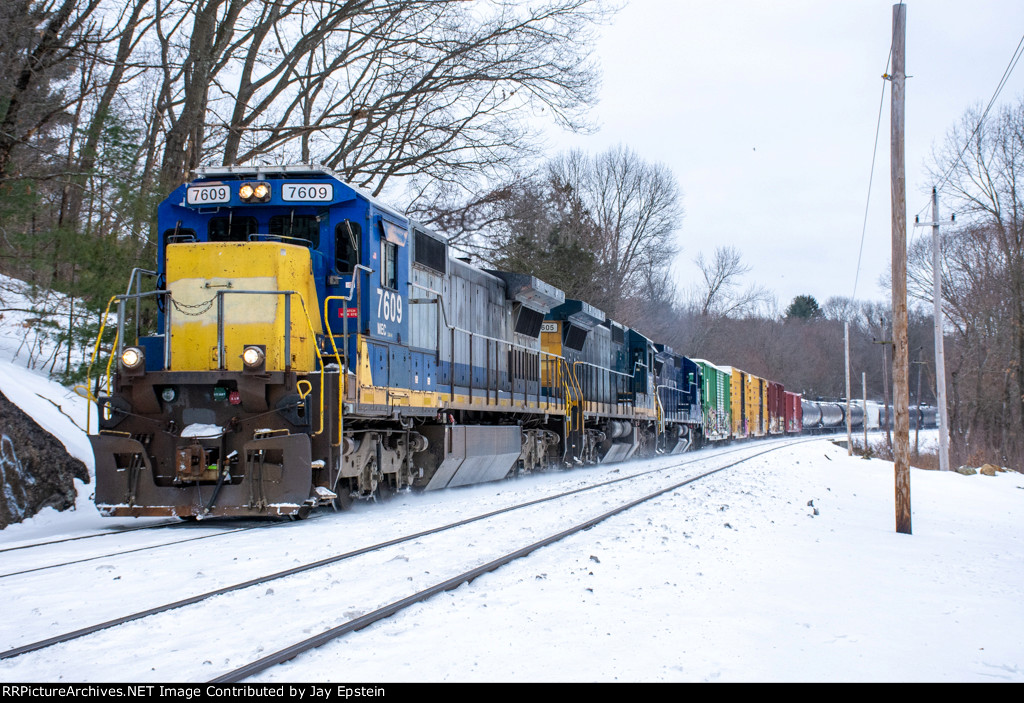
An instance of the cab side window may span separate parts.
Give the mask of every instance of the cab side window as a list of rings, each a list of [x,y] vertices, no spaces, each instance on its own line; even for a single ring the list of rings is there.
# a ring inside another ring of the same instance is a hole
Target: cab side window
[[[400,226],[380,218],[377,222],[378,232],[381,244],[381,266],[380,273],[382,286],[394,290],[398,287],[397,275],[398,265],[398,246],[404,246],[407,236],[407,230]]]
[[[340,273],[347,273],[353,271],[356,264],[359,263],[358,244],[361,238],[361,225],[346,220],[335,227],[335,262],[336,270]]]
[[[396,244],[384,240],[382,243],[382,258],[381,277],[382,285],[387,288],[393,289],[397,289],[397,264],[398,248]]]

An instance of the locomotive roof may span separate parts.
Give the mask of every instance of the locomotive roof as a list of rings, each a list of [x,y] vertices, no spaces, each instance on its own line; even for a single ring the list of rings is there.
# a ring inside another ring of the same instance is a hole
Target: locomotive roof
[[[360,197],[371,203],[374,207],[411,222],[407,215],[379,200],[367,190],[344,180],[341,175],[329,168],[320,164],[279,164],[274,165],[199,167],[195,169],[196,179],[221,178],[240,179],[244,178],[261,179],[274,176],[296,178],[331,178],[351,189]]]

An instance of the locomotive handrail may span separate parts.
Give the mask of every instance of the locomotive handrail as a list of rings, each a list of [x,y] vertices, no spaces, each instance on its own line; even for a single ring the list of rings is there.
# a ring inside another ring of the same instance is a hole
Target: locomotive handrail
[[[307,248],[312,248],[312,242],[306,238],[290,236],[289,235],[263,234],[257,232],[247,235],[247,241],[252,242],[277,241]]]
[[[100,325],[89,364],[87,368],[86,383],[75,387],[75,392],[80,396],[91,402],[98,402],[98,395],[93,394],[89,387],[92,377],[92,372],[108,322],[111,308],[115,302],[118,304],[117,323],[111,354],[108,360],[105,371],[106,380],[105,389],[109,394],[111,387],[111,370],[114,359],[120,355],[124,337],[123,333],[124,317],[124,302],[130,299],[136,299],[136,325],[138,325],[140,298],[167,295],[168,291],[160,290],[131,294],[132,286],[138,287],[137,277],[142,273],[155,275],[155,272],[139,268],[134,268],[131,274],[126,294],[111,296],[101,318]],[[87,404],[87,411],[86,428],[91,427],[91,404]],[[97,394],[102,386],[97,385]],[[99,385],[99,376],[96,381]],[[84,388],[84,393],[79,390]]]
[[[87,399],[87,408],[86,431],[88,432],[91,426],[91,412],[92,402],[98,402],[98,396],[94,395],[89,388],[92,377],[91,372],[98,354],[103,334],[105,332],[106,324],[110,309],[114,302],[117,296],[111,296],[101,319],[100,325],[94,347],[87,370],[86,383],[75,387],[75,392],[81,397]],[[109,368],[110,364],[108,360],[108,390],[109,392]],[[99,378],[97,378],[97,394],[99,391]],[[84,388],[84,394],[79,390]],[[117,339],[115,337],[115,347],[117,343]]]
[[[410,298],[410,304],[437,304],[441,312],[438,321],[439,325],[443,324],[446,330],[453,333],[449,362],[453,369],[452,374],[451,393],[454,397],[455,384],[454,379],[454,357],[455,353],[454,332],[460,332],[470,336],[470,349],[472,353],[472,342],[474,338],[492,341],[498,344],[506,345],[511,349],[520,349],[533,354],[537,354],[537,367],[538,391],[535,396],[537,403],[541,404],[540,384],[542,365],[542,358],[549,357],[553,359],[565,361],[564,357],[538,348],[534,348],[508,340],[501,339],[477,333],[454,326],[450,322],[443,304],[444,298],[443,293],[416,282],[409,280],[408,285],[435,296],[434,300],[419,300]],[[528,396],[528,392],[524,390],[524,401]],[[438,344],[438,356],[440,359],[440,344]],[[551,404],[550,398],[546,403],[549,408]],[[472,385],[472,370],[469,377]],[[511,394],[514,396],[514,385]]]
[[[122,350],[121,347],[124,343],[125,336],[124,331],[124,304],[129,300],[135,299],[136,305],[136,341],[138,338],[138,322],[141,299],[151,297],[161,297],[165,295],[169,295],[169,291],[163,290],[156,290],[143,293],[127,293],[123,295],[114,296],[112,300],[116,300],[118,304],[118,316],[117,327],[119,340],[115,345],[115,354],[119,357]],[[166,331],[164,334],[159,336],[166,336]]]
[[[225,289],[216,291],[217,305],[217,351],[219,368],[225,369],[224,316],[224,296],[230,294],[257,295],[285,295],[285,318],[284,322],[285,332],[284,346],[285,362],[285,371],[290,370],[291,360],[291,295],[297,295],[311,334],[311,339],[315,342],[316,334],[306,306],[302,294],[293,290],[242,290]],[[319,429],[309,436],[313,437],[320,435],[324,430],[324,406],[325,372],[324,366],[321,360],[319,372],[320,378],[320,390]]]
[[[332,349],[340,370],[339,377],[338,404],[337,412],[338,420],[338,443],[331,442],[332,446],[340,447],[344,431],[344,400],[347,389],[347,381],[349,361],[348,353],[348,304],[356,294],[359,287],[357,274],[362,272],[369,274],[373,270],[361,264],[356,264],[352,271],[353,284],[347,296],[327,296],[324,300],[324,307],[323,318],[327,335],[331,343]],[[342,300],[343,320],[344,320],[342,336],[346,359],[346,365],[342,365],[335,341],[335,336],[330,327],[328,311],[329,303],[333,300]],[[359,302],[357,298],[356,307],[357,315],[356,319],[357,335],[360,325],[360,313]]]
[[[125,295],[130,295],[133,284],[136,290],[136,295],[139,295],[139,291],[141,284],[141,275],[145,274],[158,279],[159,274],[155,271],[134,267],[130,275],[129,284],[127,289]],[[136,298],[136,315],[135,319],[136,325],[136,337],[138,337],[138,328],[141,315],[141,298]]]
[[[585,413],[585,399],[580,382],[575,372],[575,364],[580,362],[575,362],[571,368],[566,364],[566,375],[572,383],[566,385],[568,397],[574,387],[578,399],[572,401],[572,405],[580,406],[580,426],[578,429],[582,430],[584,425],[583,417]],[[567,396],[566,402],[567,415],[569,416],[570,431],[572,428],[572,416],[570,404],[570,400]]]

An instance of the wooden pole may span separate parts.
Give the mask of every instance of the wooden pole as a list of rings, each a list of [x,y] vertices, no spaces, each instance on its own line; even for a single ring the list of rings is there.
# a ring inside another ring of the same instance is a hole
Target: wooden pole
[[[895,468],[895,512],[897,533],[912,534],[911,518],[909,456],[909,363],[906,255],[906,208],[904,148],[905,60],[905,34],[906,6],[901,3],[893,6],[893,62],[891,102],[891,163],[892,265],[893,351],[893,397],[895,424],[894,464]]]

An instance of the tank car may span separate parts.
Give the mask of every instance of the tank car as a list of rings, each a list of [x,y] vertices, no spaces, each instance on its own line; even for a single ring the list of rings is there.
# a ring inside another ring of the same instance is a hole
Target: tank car
[[[816,401],[807,399],[801,399],[801,405],[802,425],[803,429],[810,431],[818,430],[822,428],[822,416],[821,405]]]
[[[821,422],[820,424],[822,429],[837,429],[843,426],[845,422],[845,418],[844,405],[834,402],[825,402],[823,401],[818,403],[821,413]]]
[[[865,409],[859,404],[855,403],[851,403],[849,407],[849,423],[851,428],[855,429],[863,427],[865,419]],[[843,406],[845,420],[846,408],[845,403]]]

